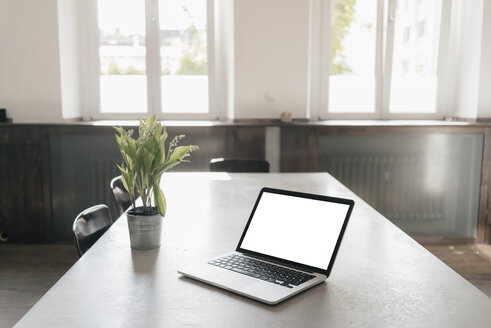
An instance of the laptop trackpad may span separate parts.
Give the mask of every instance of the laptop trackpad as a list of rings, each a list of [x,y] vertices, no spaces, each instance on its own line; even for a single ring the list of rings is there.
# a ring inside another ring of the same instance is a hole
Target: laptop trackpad
[[[252,285],[257,283],[258,281],[257,279],[239,273],[235,273],[235,272],[222,269],[223,270],[219,270],[224,272],[219,273],[212,278],[217,283],[225,287],[237,290],[244,290]]]
[[[178,272],[185,275],[223,288],[228,289],[243,290],[257,282],[257,279],[238,273],[221,268],[216,267],[206,263],[197,265],[178,270]]]

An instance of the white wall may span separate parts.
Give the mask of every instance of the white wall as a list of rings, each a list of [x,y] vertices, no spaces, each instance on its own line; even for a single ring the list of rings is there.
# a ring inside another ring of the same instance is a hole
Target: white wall
[[[0,108],[7,108],[8,116],[13,118],[15,122],[61,122],[65,118],[76,118],[81,116],[85,98],[79,91],[89,84],[80,79],[81,65],[85,61],[79,50],[84,48],[78,39],[83,29],[77,28],[80,17],[77,7],[82,7],[80,0],[0,0]],[[233,95],[234,114],[236,119],[259,118],[279,118],[281,112],[290,111],[294,118],[307,118],[307,100],[309,17],[310,0],[235,0],[234,43],[233,73],[229,76],[234,78]],[[491,81],[491,0],[453,0],[463,8],[462,29],[459,39],[460,63],[456,77],[455,103],[451,106],[451,115],[466,118],[491,117],[491,94],[488,90]]]
[[[481,38],[483,15],[483,0],[472,0],[474,1],[459,0],[460,4],[460,9],[462,16],[460,42],[459,46],[460,50],[460,58],[458,66],[455,111],[455,117],[477,119],[477,104],[479,87],[480,71]]]
[[[282,111],[288,111],[292,113],[293,118],[305,118],[307,114],[306,106],[307,100],[308,43],[309,23],[309,1],[303,0],[236,0],[235,7],[235,119],[258,118],[274,118],[278,119]]]
[[[81,118],[82,114],[81,97],[80,93],[81,87],[80,63],[81,63],[79,56],[80,52],[79,46],[80,42],[78,18],[78,0],[58,0],[58,23],[59,27],[58,31],[59,39],[60,61],[62,108],[62,115],[63,119],[68,119]]]
[[[481,44],[480,69],[479,91],[478,100],[478,107],[477,116],[480,118],[491,118],[491,1],[484,1],[483,10],[483,15],[486,19],[483,20]]]
[[[57,0],[0,0],[0,107],[7,109],[8,117],[12,117],[15,123],[34,122],[61,122],[61,98],[58,38]]]
[[[214,83],[212,91],[214,93],[211,104],[216,110],[220,120],[234,119],[234,29],[234,1],[226,0],[216,0],[214,4],[214,34],[213,38],[215,65],[213,65],[214,73]]]

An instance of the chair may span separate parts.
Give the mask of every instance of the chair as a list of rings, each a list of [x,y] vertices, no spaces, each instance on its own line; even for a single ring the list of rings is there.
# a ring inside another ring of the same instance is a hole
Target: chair
[[[122,215],[131,205],[130,195],[129,194],[125,188],[123,184],[121,176],[116,176],[110,183],[110,187],[112,191],[115,202],[119,215]]]
[[[210,160],[209,167],[211,172],[228,172],[230,173],[235,172],[260,172],[269,173],[269,162],[265,160],[254,159],[236,158],[214,158]]]
[[[113,223],[108,206],[103,204],[93,206],[85,210],[78,215],[74,221],[72,228],[79,256],[81,256],[104,234]]]

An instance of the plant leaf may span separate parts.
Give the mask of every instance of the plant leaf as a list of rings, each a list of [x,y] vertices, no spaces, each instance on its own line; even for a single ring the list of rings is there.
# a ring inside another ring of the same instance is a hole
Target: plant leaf
[[[143,161],[145,172],[147,172],[147,174],[149,174],[151,173],[152,163],[154,159],[154,155],[153,155],[152,151],[149,150],[145,148],[142,148],[143,160]]]
[[[187,146],[179,146],[177,147],[173,150],[169,160],[181,160],[185,157],[188,156],[191,151],[198,149],[198,147],[196,146],[191,145]]]
[[[131,159],[136,157],[137,148],[136,141],[132,138],[131,137],[127,139],[128,144],[127,151],[127,152]]]
[[[166,199],[159,185],[160,180],[163,172],[183,162],[187,162],[185,159],[191,152],[199,148],[196,146],[177,146],[178,143],[185,135],[177,135],[166,147],[165,143],[168,136],[166,127],[156,120],[156,115],[153,115],[147,119],[139,119],[138,138],[135,140],[132,136],[135,132],[132,130],[125,131],[122,127],[114,127],[116,140],[124,162],[118,167],[121,172],[123,184],[130,194],[132,200],[133,206],[136,195],[140,195],[144,206],[151,205],[149,202],[152,194],[161,215],[165,215],[166,207]]]
[[[120,170],[122,177],[122,182],[129,194],[133,193],[133,181],[131,176],[127,169],[118,165],[117,165]]]
[[[159,211],[160,215],[162,215],[164,217],[165,217],[166,209],[166,200],[164,194],[160,188],[161,187],[157,184],[154,184],[153,188],[154,196],[155,203]]]

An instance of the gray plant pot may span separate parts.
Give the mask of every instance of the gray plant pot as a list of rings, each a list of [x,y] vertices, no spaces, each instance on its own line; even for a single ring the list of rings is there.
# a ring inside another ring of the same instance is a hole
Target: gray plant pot
[[[132,248],[142,250],[156,248],[160,246],[161,240],[162,221],[163,219],[160,214],[150,215],[134,215],[127,212],[126,214],[127,216],[130,239],[131,246]]]

